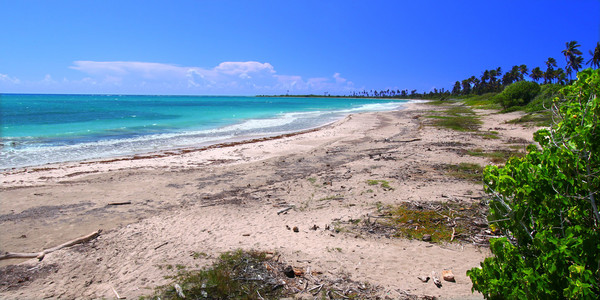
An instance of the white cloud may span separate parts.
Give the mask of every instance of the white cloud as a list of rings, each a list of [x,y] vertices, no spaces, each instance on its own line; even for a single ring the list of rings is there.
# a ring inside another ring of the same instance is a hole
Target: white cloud
[[[126,62],[122,61],[108,62],[84,61],[75,61],[73,66],[69,67],[71,68],[91,75],[102,76],[119,77],[123,78],[130,77],[140,77],[146,79],[182,78],[185,74],[185,70],[184,68],[168,64],[145,62]]]
[[[232,75],[241,75],[245,74],[247,76],[248,73],[260,73],[273,74],[275,73],[274,69],[272,65],[268,63],[262,63],[251,61],[247,62],[225,62],[221,63],[216,67],[214,69],[215,71],[223,74]]]
[[[20,82],[21,81],[17,78],[11,77],[5,74],[0,74],[0,82],[10,84],[19,84]]]
[[[52,77],[50,74],[46,74],[43,80],[41,80],[41,83],[48,85],[56,84],[57,83]]]
[[[294,93],[346,93],[352,90],[353,84],[338,73],[330,77],[304,78],[298,75],[277,74],[274,66],[267,62],[248,61],[244,62],[223,62],[212,68],[206,68],[193,66],[188,67],[162,63],[130,61],[75,61],[69,68],[85,74],[83,78],[65,78],[61,81],[57,81],[49,74],[39,81],[32,81],[21,85],[22,89],[39,91],[45,89],[49,92],[59,91],[64,92],[115,93],[210,94],[276,94],[289,92]],[[0,73],[0,82],[4,86],[16,87],[20,80]]]

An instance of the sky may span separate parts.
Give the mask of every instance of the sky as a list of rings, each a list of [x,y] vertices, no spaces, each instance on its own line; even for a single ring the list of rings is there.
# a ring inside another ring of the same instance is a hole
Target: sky
[[[507,71],[514,65],[526,64],[531,69],[538,66],[544,69],[547,57],[554,57],[562,68],[566,61],[561,53],[567,41],[578,40],[586,62],[600,38],[600,0],[404,1],[357,0],[215,1],[186,0],[172,1],[133,0],[61,1],[0,0],[0,93],[244,95],[273,94],[348,94],[361,90],[414,89],[423,92],[444,88],[451,89],[455,81],[481,75],[484,70],[500,67]]]

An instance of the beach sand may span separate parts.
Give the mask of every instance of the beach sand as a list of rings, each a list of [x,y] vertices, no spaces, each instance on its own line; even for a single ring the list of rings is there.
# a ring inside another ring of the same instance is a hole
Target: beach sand
[[[0,299],[81,298],[115,298],[113,287],[120,295],[131,299],[153,293],[153,288],[171,282],[163,276],[176,274],[169,266],[182,265],[192,269],[208,265],[223,252],[237,249],[270,251],[280,254],[280,260],[296,267],[319,271],[332,278],[343,277],[380,286],[382,294],[397,299],[399,291],[414,295],[427,295],[447,299],[483,298],[471,292],[471,282],[464,272],[478,265],[489,253],[489,249],[464,242],[436,244],[344,229],[344,225],[377,213],[377,207],[405,202],[453,202],[469,204],[480,200],[484,196],[481,184],[449,177],[438,166],[469,162],[484,165],[491,163],[487,158],[466,155],[465,150],[477,148],[485,150],[504,149],[510,145],[525,146],[531,142],[535,128],[506,124],[506,120],[517,118],[520,113],[496,114],[492,111],[476,110],[484,122],[480,131],[497,131],[498,139],[486,139],[479,133],[453,131],[428,125],[432,120],[424,117],[440,107],[415,103],[400,111],[356,114],[317,130],[283,137],[198,150],[190,149],[118,159],[68,163],[5,171],[0,176],[0,252],[37,252],[103,228],[102,234],[93,241],[47,254],[43,260],[3,260],[2,265],[21,263],[21,269],[31,273],[16,283],[0,276]],[[457,282],[444,282],[441,289],[430,283],[423,283],[416,277],[452,269]],[[369,180],[386,180],[393,190],[367,184]],[[291,205],[295,207],[282,215],[276,212]],[[299,227],[299,233],[288,229],[295,226]],[[117,202],[131,202],[123,205],[109,205]]]

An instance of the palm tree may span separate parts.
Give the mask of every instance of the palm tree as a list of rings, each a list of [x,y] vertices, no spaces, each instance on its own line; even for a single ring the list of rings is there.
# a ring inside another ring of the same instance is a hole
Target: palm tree
[[[582,67],[583,61],[583,57],[581,56],[578,56],[574,57],[572,62],[571,63],[572,68],[577,72]]]
[[[555,58],[549,57],[547,61],[546,60],[547,69],[545,73],[544,74],[544,84],[551,82],[554,77],[554,67],[556,67],[557,66]]]
[[[489,71],[489,75],[490,81],[489,79],[490,87],[490,91],[494,90],[496,85],[497,78],[496,78],[498,75],[497,70],[492,69],[492,70]]]
[[[465,95],[470,94],[471,90],[470,80],[468,79],[464,79],[466,80],[462,80],[462,94]]]
[[[491,89],[492,81],[492,76],[495,76],[495,70],[485,70],[482,75],[480,80],[480,84],[479,86],[474,88],[474,89],[477,94],[481,94],[487,92]],[[472,78],[471,80],[473,82],[474,82]]]
[[[591,57],[591,59],[586,63],[589,65],[596,68],[600,68],[600,42],[597,42],[596,48],[595,49],[593,53],[590,49],[589,53]]]
[[[512,84],[514,80],[513,75],[512,77],[512,72],[506,72],[502,78],[502,85],[506,86]]]
[[[472,76],[469,78],[469,82],[473,84],[473,91],[474,89],[476,93],[477,92],[481,90],[483,85],[479,79],[474,76]]]
[[[459,95],[461,92],[461,82],[457,81],[456,81],[453,88],[452,93],[454,95]]]
[[[526,65],[524,64],[523,64],[519,66],[519,71],[521,75],[520,76],[521,80],[523,80],[525,75],[529,74],[528,73],[528,69]]]
[[[487,82],[488,79],[489,81],[490,76],[490,72],[489,70],[485,70],[482,75],[481,78],[481,82],[484,86]]]
[[[566,67],[567,71],[566,71],[569,76],[569,78],[571,74],[571,70],[575,70],[576,73],[581,66],[578,58],[583,53],[577,48],[581,46],[575,41],[571,41],[566,43],[565,42],[566,49],[561,51],[565,57],[567,63]]]
[[[519,80],[519,76],[518,75],[519,73],[518,68],[520,67],[516,66],[513,66],[510,71],[506,72],[502,78],[502,84],[505,86],[512,84],[514,82]]]
[[[551,83],[555,76],[555,70],[554,70],[550,68],[546,70],[543,75],[544,80],[544,84]]]
[[[520,72],[520,67],[516,65],[514,66],[513,66],[510,72],[513,79],[513,81],[520,81],[524,79],[521,73]]]
[[[569,77],[570,78],[571,78],[572,70],[571,66],[568,64],[567,63],[566,69],[566,73]]]
[[[554,58],[550,57],[549,57],[546,62],[545,64],[546,64],[548,68],[555,67],[557,66],[556,60]]]
[[[530,76],[534,81],[538,82],[539,79],[543,78],[544,74],[543,71],[541,71],[540,67],[535,67],[535,68],[531,70]]]
[[[554,72],[554,77],[557,81],[558,84],[565,85],[567,82],[567,77],[563,69],[561,68],[560,68],[555,71]]]

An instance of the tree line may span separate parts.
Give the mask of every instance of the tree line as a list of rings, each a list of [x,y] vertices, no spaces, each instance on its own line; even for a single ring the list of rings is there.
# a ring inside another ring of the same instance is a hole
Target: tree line
[[[570,84],[573,80],[573,73],[577,73],[584,65],[584,60],[583,53],[579,49],[581,45],[576,41],[570,41],[565,43],[565,49],[561,51],[566,61],[566,65],[564,69],[557,66],[557,60],[550,56],[545,62],[545,70],[538,66],[530,70],[525,64],[513,66],[509,71],[503,72],[501,67],[494,69],[484,71],[480,77],[472,76],[461,81],[456,81],[452,90],[439,89],[435,88],[431,91],[427,93],[418,93],[416,89],[410,90],[406,89],[400,90],[365,90],[353,92],[350,96],[355,97],[400,98],[427,98],[443,99],[452,96],[475,95],[481,95],[487,93],[499,93],[506,87],[516,82],[523,81],[528,77],[536,83],[565,85]],[[585,63],[595,69],[600,68],[600,43],[598,41],[594,51],[589,51],[589,58]]]
[[[512,67],[510,71],[503,73],[501,68],[490,70],[485,70],[480,78],[473,76],[467,79],[460,81],[456,81],[452,90],[452,95],[457,95],[482,94],[492,92],[499,92],[512,83],[525,80],[526,76],[530,77],[534,82],[546,84],[551,83],[563,85],[569,84],[572,80],[573,72],[577,73],[582,68],[584,61],[583,53],[579,50],[580,44],[576,41],[565,42],[565,49],[561,51],[565,59],[566,63],[565,69],[557,67],[557,62],[555,58],[549,57],[545,62],[545,70],[539,67],[535,67],[530,71],[526,65],[516,65]],[[589,51],[590,59],[585,63],[594,68],[600,68],[600,42],[598,42],[594,51]]]

